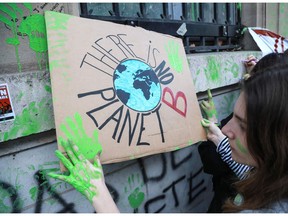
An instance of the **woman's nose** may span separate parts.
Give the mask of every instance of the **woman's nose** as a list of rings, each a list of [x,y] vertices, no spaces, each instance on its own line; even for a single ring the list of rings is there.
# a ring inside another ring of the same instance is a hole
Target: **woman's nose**
[[[234,135],[234,134],[231,129],[231,125],[230,127],[231,123],[231,119],[221,130],[223,134],[227,136],[228,138],[233,139]]]

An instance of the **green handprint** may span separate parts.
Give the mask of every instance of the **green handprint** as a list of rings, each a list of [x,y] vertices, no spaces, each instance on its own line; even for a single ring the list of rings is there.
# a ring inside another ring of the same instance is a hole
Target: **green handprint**
[[[216,84],[221,82],[221,63],[218,62],[216,58],[217,57],[212,56],[208,56],[210,57],[207,57],[207,64],[208,62],[207,68],[204,68],[204,70],[207,81],[209,81]]]
[[[57,173],[47,173],[50,177],[64,181],[70,184],[77,190],[82,194],[87,197],[88,200],[92,203],[94,197],[98,195],[97,185],[102,185],[104,181],[102,166],[98,157],[93,166],[80,152],[78,146],[70,141],[66,142],[62,142],[61,144],[69,156],[69,160],[58,150],[55,151],[56,156],[61,160],[64,165],[70,172],[69,176],[56,174]]]
[[[15,3],[1,3],[0,6],[0,22],[2,22],[13,32],[13,37],[6,39],[6,43],[15,46],[16,57],[19,71],[21,72],[22,67],[20,61],[18,50],[18,46],[20,45],[20,40],[18,39],[18,35],[22,36],[28,36],[29,40],[29,45],[32,50],[36,52],[36,56],[38,64],[40,69],[42,69],[41,64],[42,59],[47,61],[47,41],[45,23],[44,16],[40,14],[32,14],[33,9],[31,3],[23,3],[22,5],[29,11],[29,15],[27,16],[24,15],[24,12],[20,5]],[[20,23],[18,27],[17,22]]]
[[[201,107],[206,117],[210,121],[214,122],[216,125],[218,122],[218,114],[216,110],[212,96],[210,89],[207,90],[208,97],[208,101],[203,100],[200,104]]]
[[[140,189],[143,187],[144,183],[141,184],[140,181],[140,177],[138,172],[137,177],[138,185],[135,189],[134,174],[128,177],[128,181],[130,194],[129,193],[128,199],[130,206],[136,211],[138,211],[139,206],[143,203],[145,196],[145,195]],[[125,187],[125,191],[127,194],[128,190],[127,187]]]
[[[166,44],[165,49],[168,55],[168,57],[169,63],[174,70],[179,73],[181,73],[183,69],[183,60],[180,55],[179,50],[179,45],[175,42],[171,40],[167,43],[169,44]]]
[[[59,136],[59,140],[60,144],[66,142],[70,140],[78,146],[79,150],[88,160],[92,160],[97,154],[102,152],[102,147],[98,140],[98,132],[96,129],[93,133],[93,137],[89,137],[86,133],[83,126],[82,119],[79,113],[74,114],[75,121],[71,120],[73,119],[69,117],[66,118],[66,125],[61,123],[60,128],[64,133],[66,135],[67,139],[62,138],[64,137]]]

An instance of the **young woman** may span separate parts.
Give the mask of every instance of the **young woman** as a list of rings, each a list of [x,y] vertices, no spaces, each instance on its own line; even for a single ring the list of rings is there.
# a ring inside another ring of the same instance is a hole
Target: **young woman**
[[[252,168],[250,164],[246,165],[241,162],[232,159],[231,154],[231,148],[229,144],[228,137],[225,137],[219,128],[214,124],[207,123],[205,127],[207,128],[207,136],[208,140],[212,141],[217,147],[214,154],[208,151],[208,153],[213,159],[213,164],[221,165],[221,163],[215,163],[215,155],[217,150],[220,157],[230,168],[236,175],[238,179],[242,180],[246,178],[246,172]],[[222,168],[216,167],[213,168],[209,167],[209,169],[212,169],[213,179],[217,177],[217,179],[224,179],[225,186],[221,186],[224,184],[220,184],[220,192],[217,189],[215,192],[216,199],[222,199],[217,201],[212,202],[209,209],[215,212],[222,212],[221,206],[225,197],[230,196],[234,194],[234,187],[231,187],[230,183],[237,179],[227,172],[227,168],[225,169],[225,165],[222,165]],[[267,55],[260,60],[249,74],[244,77],[247,79],[255,74],[272,68],[276,65],[282,65],[282,67],[288,67],[288,62],[287,51],[283,54],[270,53],[272,54]],[[211,164],[207,158],[207,147],[203,148],[202,143],[199,147],[199,152],[201,156],[204,168],[204,172],[207,165]],[[241,151],[246,152],[246,149],[241,147],[239,140],[237,140],[238,147]],[[215,170],[220,170],[223,176],[221,177]],[[214,184],[214,188],[219,187],[219,181],[215,181],[218,185],[218,186]],[[227,189],[225,193],[223,193],[223,187],[225,188],[230,188],[229,190]],[[226,126],[223,130],[225,131]],[[217,191],[218,196],[216,196]],[[203,158],[205,159],[203,162]],[[221,171],[223,170],[226,172]]]
[[[252,212],[288,212],[288,100],[288,58],[285,57],[282,64],[275,64],[271,67],[259,70],[243,83],[243,89],[237,101],[234,109],[233,118],[222,128],[222,132],[228,137],[232,152],[232,157],[236,162],[249,165],[254,167],[245,179],[236,183],[236,188],[241,198],[236,203],[232,200],[228,200],[224,206],[224,211],[235,212],[239,211]]]
[[[233,117],[222,129],[223,134],[228,137],[232,153],[232,159],[241,164],[245,164],[254,167],[248,174],[244,180],[235,183],[235,187],[238,192],[237,196],[228,200],[223,207],[226,212],[288,212],[288,105],[287,101],[288,93],[288,58],[283,54],[277,54],[282,59],[275,64],[259,69],[243,82],[243,89],[235,105]],[[214,126],[211,128],[214,136],[218,137],[219,131]]]

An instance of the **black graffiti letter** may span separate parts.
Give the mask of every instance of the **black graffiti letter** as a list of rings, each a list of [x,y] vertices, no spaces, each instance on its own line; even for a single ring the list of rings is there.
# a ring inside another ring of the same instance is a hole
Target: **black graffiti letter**
[[[172,192],[175,202],[175,206],[176,208],[179,204],[178,198],[177,195],[175,188],[175,185],[181,181],[185,179],[185,175],[181,177],[175,181],[172,182],[172,184],[164,189],[163,188],[163,193],[167,192],[170,188],[172,188]]]

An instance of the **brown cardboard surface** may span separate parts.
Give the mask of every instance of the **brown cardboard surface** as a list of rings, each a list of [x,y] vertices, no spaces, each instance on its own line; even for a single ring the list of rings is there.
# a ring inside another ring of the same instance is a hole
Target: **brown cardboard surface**
[[[202,117],[195,92],[192,79],[181,40],[170,36],[149,31],[136,27],[121,25],[103,21],[81,18],[54,12],[46,12],[45,15],[48,41],[49,63],[51,78],[56,129],[59,149],[59,137],[64,140],[69,138],[76,142],[78,146],[86,146],[93,148],[89,143],[98,130],[98,139],[104,149],[100,159],[103,164],[123,161],[158,153],[176,150],[206,139],[205,132],[200,123]],[[69,131],[63,129],[63,124],[71,127],[79,123],[74,119],[76,112],[83,124],[83,131],[80,126]],[[84,132],[86,139],[81,136]]]

